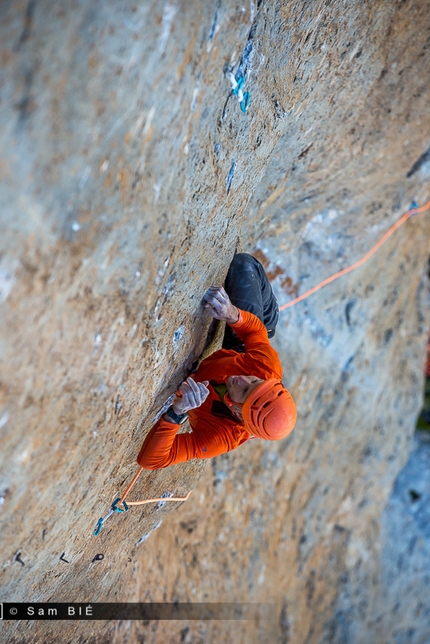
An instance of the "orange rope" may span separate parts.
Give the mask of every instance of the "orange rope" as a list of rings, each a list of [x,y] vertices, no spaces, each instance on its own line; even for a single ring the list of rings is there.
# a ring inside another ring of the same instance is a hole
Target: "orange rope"
[[[119,503],[121,503],[124,501],[132,487],[133,487],[137,479],[141,473],[143,469],[141,466],[138,471],[135,475],[124,493],[120,499]]]
[[[324,286],[355,269],[365,263],[382,245],[391,235],[396,230],[411,216],[426,211],[430,206],[430,200],[426,204],[418,208],[412,208],[403,215],[384,235],[365,256],[350,266],[336,273],[315,286],[302,295],[287,303],[279,307],[279,312],[290,307],[305,299]]]
[[[192,491],[191,491],[184,497],[168,497],[156,498],[139,501],[131,502],[127,502],[127,505],[131,506],[145,504],[155,502],[169,502],[186,501],[189,497]]]

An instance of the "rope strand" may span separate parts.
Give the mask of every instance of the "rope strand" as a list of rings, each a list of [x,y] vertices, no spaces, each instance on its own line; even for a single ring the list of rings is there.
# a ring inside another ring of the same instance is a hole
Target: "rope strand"
[[[120,499],[119,503],[123,503],[123,502],[134,485],[137,480],[137,479],[143,470],[143,467],[139,467],[138,471],[135,475],[124,493]]]
[[[154,502],[176,502],[189,500],[188,499],[192,491],[189,491],[187,495],[184,497],[170,497],[156,498],[138,501],[130,502],[126,503],[130,506],[132,506],[146,504]]]

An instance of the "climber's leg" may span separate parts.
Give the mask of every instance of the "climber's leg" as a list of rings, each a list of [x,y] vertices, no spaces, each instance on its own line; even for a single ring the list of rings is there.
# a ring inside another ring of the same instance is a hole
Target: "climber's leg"
[[[232,260],[225,282],[225,289],[233,304],[237,307],[255,314],[264,324],[268,332],[268,337],[271,338],[275,335],[275,331],[279,316],[279,306],[263,267],[259,261],[251,255],[246,253],[237,253]],[[223,342],[223,348],[244,351],[244,345],[229,326],[227,325]]]

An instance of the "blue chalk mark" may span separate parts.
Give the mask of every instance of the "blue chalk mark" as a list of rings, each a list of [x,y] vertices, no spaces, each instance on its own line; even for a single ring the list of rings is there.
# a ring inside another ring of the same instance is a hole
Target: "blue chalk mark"
[[[418,203],[414,200],[411,204],[409,210],[415,209],[416,211],[416,212],[411,213],[411,216],[415,216],[417,213],[417,210],[419,207]]]
[[[100,518],[97,523],[96,527],[94,531],[94,536],[98,536],[102,528],[103,524],[103,518]]]
[[[249,92],[245,92],[243,95],[243,99],[240,103],[241,110],[242,110],[245,114],[249,105],[250,99],[250,94]]]

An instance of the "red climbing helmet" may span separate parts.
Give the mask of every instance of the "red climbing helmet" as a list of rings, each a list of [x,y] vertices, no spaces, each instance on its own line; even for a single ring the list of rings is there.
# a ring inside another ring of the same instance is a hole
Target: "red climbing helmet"
[[[242,409],[242,414],[245,425],[253,434],[261,438],[269,440],[278,440],[283,438],[290,434],[295,425],[297,416],[296,406],[292,397],[281,381],[274,379],[268,379],[253,390],[244,403]]]

